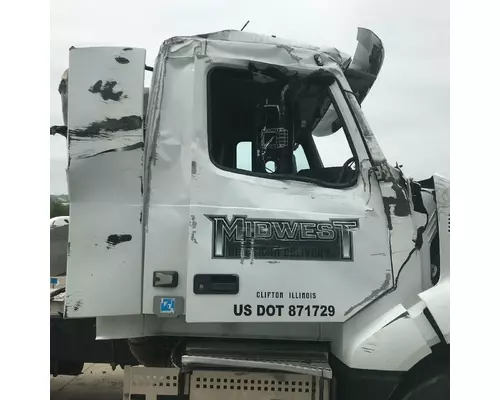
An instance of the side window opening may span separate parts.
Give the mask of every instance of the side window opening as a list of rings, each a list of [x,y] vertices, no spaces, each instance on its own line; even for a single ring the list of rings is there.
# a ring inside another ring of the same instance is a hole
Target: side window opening
[[[337,115],[328,95],[328,86],[332,81],[323,83],[320,78],[308,80],[307,76],[291,82],[275,76],[265,76],[264,71],[257,72],[250,70],[222,67],[216,67],[209,72],[208,77],[208,126],[210,158],[218,167],[236,172],[278,179],[312,181],[329,186],[347,187],[355,183],[357,175],[357,165],[340,119]],[[332,133],[332,122],[338,126]]]
[[[252,171],[252,142],[248,141],[242,141],[237,144],[236,149],[236,169],[248,171]],[[298,146],[294,152],[294,157],[296,166],[296,170],[299,171],[310,168],[306,155],[302,146],[298,144]],[[266,169],[274,172],[276,168],[276,164],[272,161],[268,161],[266,165]]]
[[[241,170],[252,171],[252,142],[248,141],[242,141],[237,144],[236,151],[236,168]]]
[[[310,168],[306,155],[302,146],[298,145],[297,149],[294,152],[296,167],[297,172],[302,171],[300,170],[311,169]]]

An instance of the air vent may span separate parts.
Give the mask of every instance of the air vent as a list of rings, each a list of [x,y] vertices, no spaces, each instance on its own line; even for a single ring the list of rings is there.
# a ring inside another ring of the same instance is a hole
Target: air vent
[[[179,369],[175,368],[133,367],[125,366],[124,373],[124,384],[123,393],[128,395],[131,400],[136,399],[145,399],[160,398],[161,395],[170,398],[178,395],[178,379]]]
[[[299,374],[286,373],[274,371],[269,373],[263,372],[246,372],[207,370],[195,370],[192,374],[190,381],[190,400],[217,400],[224,398],[235,400],[245,400],[249,399],[262,400],[278,399],[283,400],[317,400],[320,395],[320,378],[315,376]],[[325,379],[323,383],[323,398],[329,398],[329,379]]]
[[[195,383],[196,388],[224,390],[248,391],[252,391],[304,393],[309,393],[311,390],[311,383],[307,381],[285,380],[281,381],[273,379],[237,379],[197,377]]]

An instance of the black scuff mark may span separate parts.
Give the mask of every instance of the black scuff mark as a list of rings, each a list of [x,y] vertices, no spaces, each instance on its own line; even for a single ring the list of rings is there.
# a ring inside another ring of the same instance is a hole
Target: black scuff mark
[[[80,300],[79,299],[73,307],[73,311],[76,312],[78,311],[83,304],[84,303]]]
[[[142,223],[143,213],[141,210],[139,218],[140,223]]]
[[[64,137],[67,138],[67,133],[68,129],[67,126],[63,126],[55,125],[50,127],[50,134],[51,136],[57,134],[59,134]]]
[[[392,324],[398,320],[401,319],[405,319],[410,318],[410,316],[408,312],[404,312],[404,313],[395,318],[383,326],[381,329],[383,329]]]
[[[193,171],[191,171],[192,175],[196,175],[197,173],[197,165],[196,161],[192,161],[192,166],[191,170]]]
[[[192,231],[191,234],[191,242],[195,243],[193,244],[198,244],[198,243],[195,236],[196,235],[196,231]]]
[[[272,260],[271,261],[267,261],[267,263],[272,264],[279,264],[280,262],[281,261]]]
[[[119,101],[123,98],[127,98],[127,95],[123,96],[123,91],[119,91],[115,92],[114,88],[117,84],[117,82],[113,80],[108,80],[103,84],[103,80],[98,80],[94,85],[89,88],[89,92],[96,94],[100,94],[104,101],[108,100]]]
[[[121,243],[128,242],[132,240],[132,235],[128,234],[113,234],[108,236],[106,243],[108,244],[107,249],[109,249]]]
[[[384,256],[388,255],[384,252],[380,252],[378,253],[373,253],[369,255],[371,256]]]
[[[410,181],[410,185],[412,197],[413,209],[418,212],[423,214],[427,213],[427,211],[423,202],[422,192],[421,187],[419,184],[414,181]]]
[[[130,47],[126,47],[126,48],[121,49],[124,51],[130,51],[134,49]]]
[[[144,192],[143,181],[143,177],[141,174],[140,179],[140,186],[141,196],[142,196]]]
[[[383,197],[384,210],[387,218],[389,231],[393,229],[391,214],[394,213],[395,216],[401,217],[405,217],[411,214],[409,199],[408,201],[401,186],[393,181],[392,188],[395,194],[395,197],[390,196],[386,197]],[[391,210],[391,206],[395,206],[392,213]]]
[[[108,132],[129,131],[138,130],[142,129],[142,116],[130,115],[118,119],[114,118],[107,118],[102,121],[97,121],[92,123],[85,128],[70,130],[70,134],[74,139],[81,138],[96,138],[108,136]]]
[[[127,58],[119,56],[114,58],[116,59],[115,60],[120,64],[128,64],[130,62]]]
[[[77,158],[84,159],[89,158],[104,154],[116,152],[120,152],[129,151],[137,149],[141,149],[145,146],[143,142],[138,142],[138,143],[131,145],[124,146],[119,148],[110,149],[93,154],[85,156],[81,156]]]
[[[70,257],[71,249],[71,242],[68,241],[67,248],[67,257]]]
[[[190,215],[190,220],[189,225],[192,229],[196,229],[197,225],[197,223],[195,215]]]
[[[372,174],[375,174],[377,170],[375,167],[371,167],[368,171],[368,176],[367,176],[369,191],[369,195],[368,199],[366,203],[368,205],[371,199],[372,193],[372,187],[371,180]],[[360,174],[363,180],[364,188],[365,191],[366,189],[366,184],[363,177],[363,174]]]
[[[283,49],[288,52],[291,58],[298,62],[299,62],[303,59],[302,58],[294,54],[292,54],[294,50],[295,49],[290,46],[289,46],[282,44],[277,44],[276,47],[279,48]]]
[[[348,315],[354,310],[360,306],[373,300],[388,289],[390,285],[391,279],[391,273],[386,273],[385,279],[381,286],[379,288],[375,289],[364,299],[358,303],[350,307],[344,314],[344,317]]]

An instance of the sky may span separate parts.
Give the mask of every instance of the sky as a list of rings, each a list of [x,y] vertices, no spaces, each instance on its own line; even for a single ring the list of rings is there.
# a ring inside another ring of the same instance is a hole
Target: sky
[[[417,1],[387,0],[309,0],[305,2],[274,0],[270,1],[203,0],[199,1],[133,0],[51,0],[51,35],[50,74],[51,86],[50,125],[63,125],[58,87],[62,73],[68,67],[69,47],[104,46],[139,47],[147,50],[147,65],[153,65],[161,43],[170,37],[211,32],[227,29],[239,29],[250,19],[246,31],[273,35],[321,46],[331,46],[351,55],[355,52],[357,28],[364,27],[373,30],[383,41],[386,53],[384,64],[376,82],[362,106],[364,112],[389,163],[402,165],[405,175],[423,180],[435,172],[450,177],[450,115],[449,41],[450,33],[449,1],[421,0]],[[65,169],[67,164],[66,139],[58,135],[50,137],[51,194],[67,193]]]

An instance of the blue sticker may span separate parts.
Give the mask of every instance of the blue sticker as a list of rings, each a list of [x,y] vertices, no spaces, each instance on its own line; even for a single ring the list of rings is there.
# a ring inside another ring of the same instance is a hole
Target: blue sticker
[[[59,281],[58,280],[57,278],[50,278],[50,284],[53,285],[57,285]]]
[[[175,298],[161,298],[160,307],[160,313],[174,313],[175,311]]]

